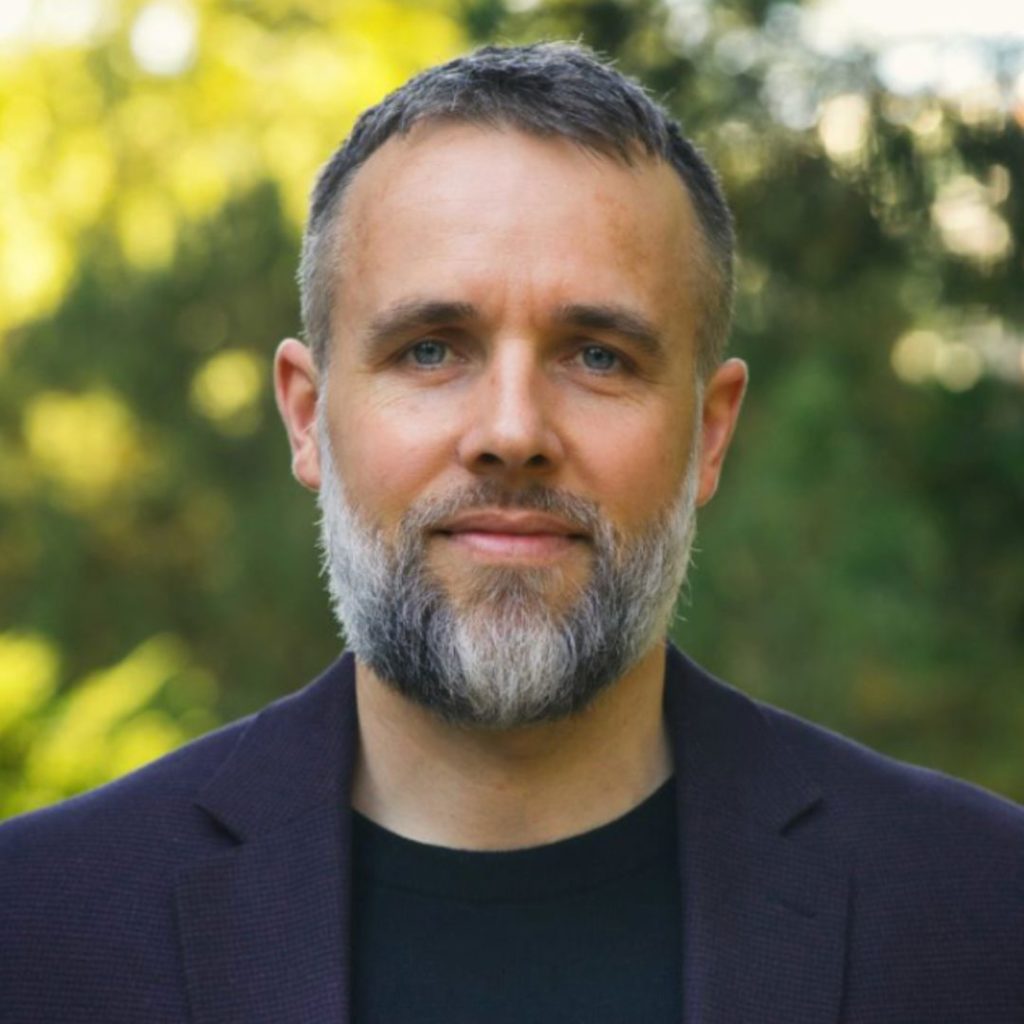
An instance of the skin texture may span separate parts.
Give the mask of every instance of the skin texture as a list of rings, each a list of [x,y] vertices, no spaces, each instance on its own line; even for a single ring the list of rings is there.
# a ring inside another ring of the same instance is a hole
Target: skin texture
[[[700,239],[689,198],[670,166],[643,157],[630,167],[556,139],[444,123],[417,126],[407,137],[390,139],[357,173],[345,198],[331,364],[321,380],[306,347],[293,339],[281,343],[275,365],[276,397],[289,434],[295,478],[313,490],[321,484],[315,418],[316,396],[326,388],[330,438],[340,476],[358,513],[390,536],[410,504],[491,478],[511,494],[539,483],[592,500],[622,535],[633,535],[674,502],[682,486],[695,426],[700,430],[698,506],[714,494],[746,385],[746,366],[729,359],[705,383],[699,412],[694,354]],[[582,713],[565,720],[501,732],[453,728],[396,694],[361,664],[356,668],[361,740],[354,794],[355,807],[390,829],[423,841],[467,848],[509,848],[551,841],[613,820],[652,792],[672,771],[660,716],[664,655],[659,643]],[[539,529],[525,542],[499,523],[481,531],[430,536],[428,560],[457,606],[483,564],[542,568],[553,609],[565,607],[591,568],[586,537],[568,543]],[[458,306],[423,315],[423,304]]]

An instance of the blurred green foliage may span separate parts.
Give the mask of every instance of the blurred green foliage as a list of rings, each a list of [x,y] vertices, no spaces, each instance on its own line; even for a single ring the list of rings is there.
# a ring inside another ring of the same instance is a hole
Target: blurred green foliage
[[[273,344],[299,328],[294,276],[305,189],[356,113],[416,70],[480,41],[578,37],[610,55],[664,98],[721,170],[738,219],[741,255],[734,350],[750,361],[754,381],[720,495],[702,516],[699,550],[675,636],[699,660],[752,693],[834,726],[892,754],[941,768],[1024,800],[1024,405],[1024,260],[1024,98],[899,96],[885,90],[865,52],[825,60],[802,44],[794,5],[753,0],[703,5],[697,0],[559,0],[537,4],[476,0],[346,5],[265,0],[208,0],[191,8],[196,47],[175,70],[148,67],[136,30],[146,4],[108,4],[117,15],[84,41],[41,41],[0,62],[0,584],[0,816],[40,805],[113,777],[306,681],[335,655],[339,645],[317,572],[313,501],[288,478],[288,454],[268,386]]]

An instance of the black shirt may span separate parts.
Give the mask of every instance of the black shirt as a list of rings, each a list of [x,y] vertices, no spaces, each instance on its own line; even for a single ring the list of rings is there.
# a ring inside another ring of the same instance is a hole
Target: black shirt
[[[680,899],[674,791],[671,780],[627,815],[590,832],[544,846],[505,852],[460,851],[419,843],[395,835],[354,812],[354,895],[353,900],[354,1024],[605,1024],[678,1022],[681,1015]]]

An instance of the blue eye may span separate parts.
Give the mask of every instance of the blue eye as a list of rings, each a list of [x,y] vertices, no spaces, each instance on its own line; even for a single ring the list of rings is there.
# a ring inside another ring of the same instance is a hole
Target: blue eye
[[[619,362],[618,356],[610,350],[600,346],[590,345],[583,349],[581,354],[583,363],[588,369],[600,372],[607,372],[616,368]]]
[[[426,367],[440,366],[445,360],[448,350],[447,344],[434,340],[424,340],[415,344],[409,351],[410,356],[416,365]]]

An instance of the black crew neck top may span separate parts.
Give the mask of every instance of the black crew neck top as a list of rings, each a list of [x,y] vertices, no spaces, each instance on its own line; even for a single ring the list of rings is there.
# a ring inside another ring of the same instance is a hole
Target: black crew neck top
[[[583,834],[543,846],[503,852],[462,851],[423,844],[396,835],[353,811],[353,1024],[605,1024],[678,1022],[681,1014],[680,895],[674,788],[671,780],[640,805],[613,822]]]

